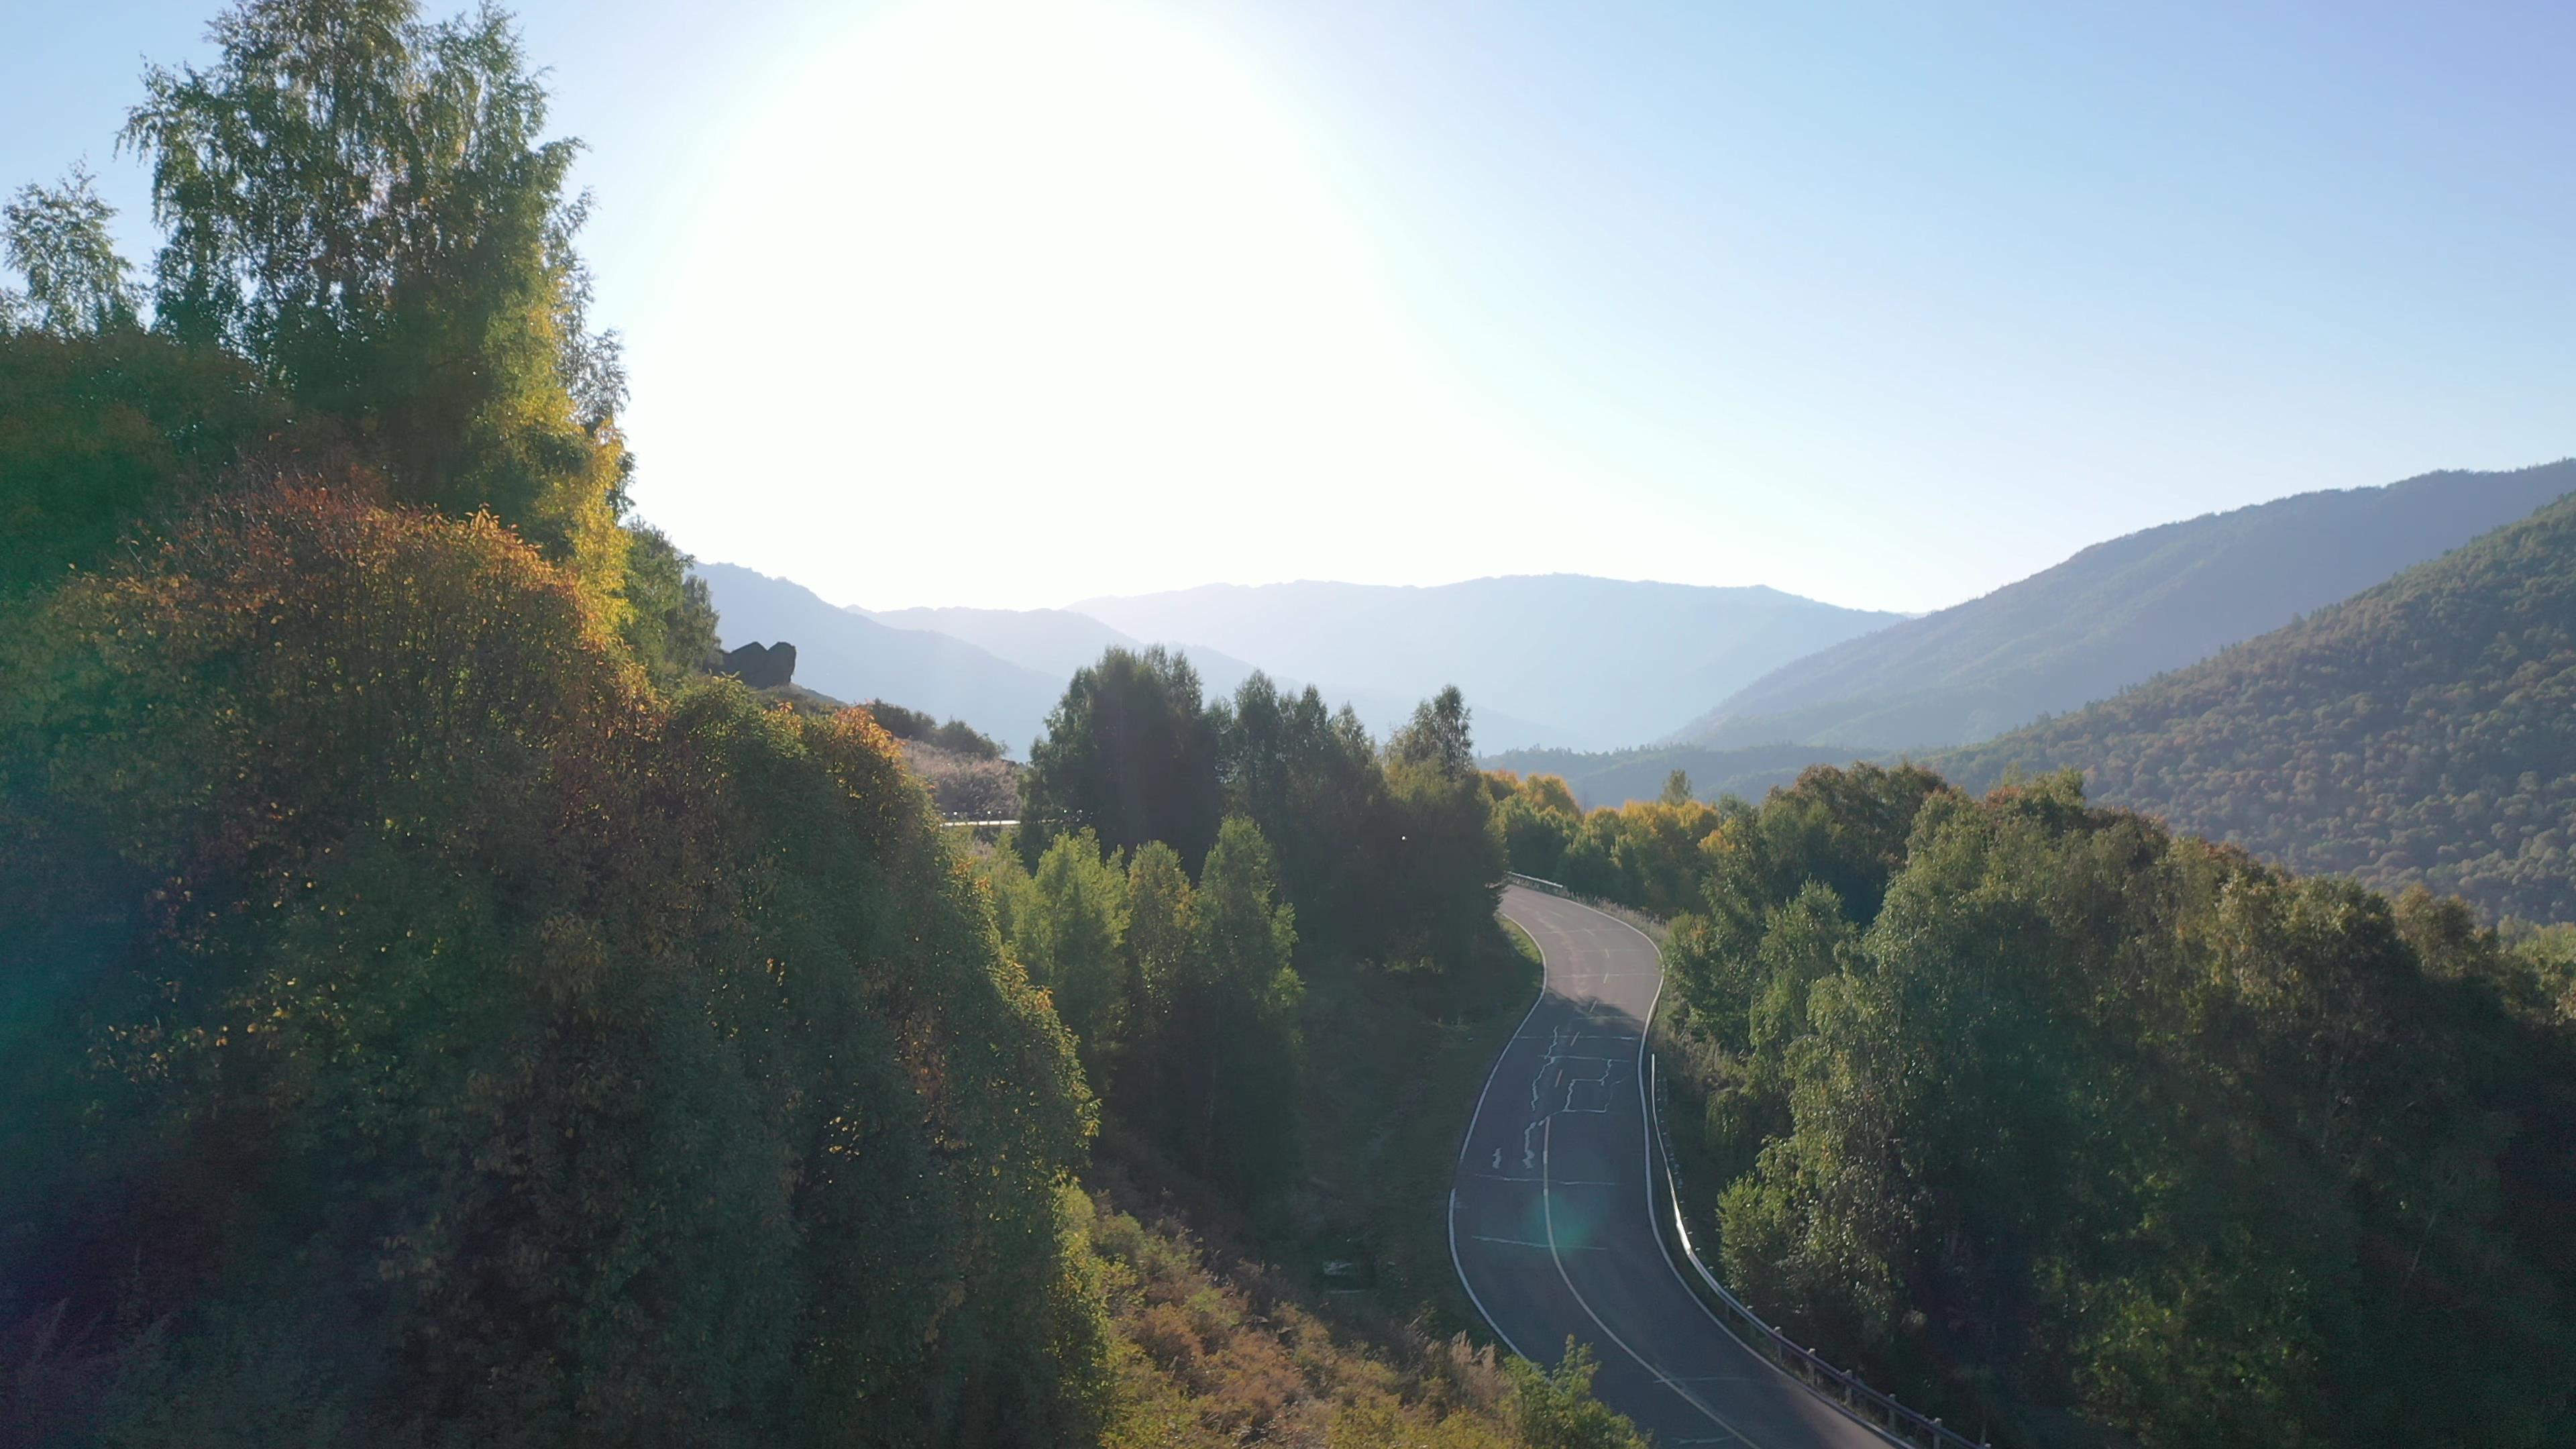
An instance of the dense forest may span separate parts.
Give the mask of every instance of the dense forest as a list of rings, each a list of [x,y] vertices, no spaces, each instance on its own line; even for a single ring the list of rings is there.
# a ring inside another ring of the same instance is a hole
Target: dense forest
[[[1754,681],[1680,732],[1677,741],[1720,750],[1795,742],[1863,754],[1973,742],[2083,706],[2333,604],[2576,491],[2576,459],[2506,473],[2433,473],[2383,487],[2309,493],[2153,528],[2101,543],[1993,593],[1805,655]]]
[[[2080,767],[2097,799],[2159,815],[2177,829],[2232,842],[2301,871],[2342,873],[2389,891],[2415,884],[2464,896],[2494,919],[2576,922],[2576,609],[2576,498],[2566,499],[2322,612],[2093,707],[1939,759],[1949,775],[1976,788],[2018,772]]]
[[[2004,1440],[2046,1443],[2108,1427],[2141,1444],[2551,1444],[2576,1431],[2568,1389],[2576,1348],[2576,933],[2562,926],[2515,943],[2479,926],[2464,903],[2415,890],[2394,900],[2342,879],[2301,878],[2128,812],[2088,806],[2071,771],[1970,798],[1920,767],[1816,768],[1760,804],[1692,802],[1678,780],[1663,799],[1579,816],[1559,779],[1490,777],[1514,860],[1605,897],[1674,916],[1665,955],[1677,1009],[1664,1027],[1688,1201],[1734,1288],[1799,1339]]]
[[[888,704],[852,709],[708,676],[717,622],[681,551],[630,514],[617,339],[591,326],[566,141],[545,139],[545,92],[500,12],[427,22],[404,0],[251,0],[219,17],[207,66],[149,71],[125,140],[149,162],[164,247],[138,284],[85,175],[21,190],[6,211],[6,262],[21,278],[0,328],[0,960],[0,1440],[15,1443],[1212,1443],[1285,1436],[1352,1444],[1620,1446],[1633,1436],[1589,1398],[1581,1355],[1546,1371],[1423,1332],[1437,1305],[1344,1327],[1309,1309],[1300,1276],[1205,1246],[1185,1207],[1254,1250],[1332,1227],[1302,1143],[1365,1136],[1332,1115],[1351,1066],[1306,1060],[1305,1022],[1354,1007],[1427,1046],[1386,1071],[1482,1055],[1535,974],[1491,921],[1502,847],[1454,690],[1380,746],[1347,715],[1257,681],[1211,706],[1177,660],[1112,652],[1072,682],[1028,768],[1028,825],[981,857],[932,808],[921,753],[1007,772],[989,738]]]

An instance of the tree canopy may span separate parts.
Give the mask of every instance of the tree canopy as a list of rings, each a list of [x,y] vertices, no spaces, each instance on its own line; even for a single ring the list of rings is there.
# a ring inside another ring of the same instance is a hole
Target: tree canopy
[[[1702,912],[1676,919],[1665,956],[1703,1062],[1705,1154],[1718,1170],[1714,1231],[1731,1282],[1760,1312],[1901,1384],[2009,1422],[2034,1405],[2069,1406],[2144,1443],[2559,1443],[2570,1428],[2563,1383],[2576,1362],[2567,1134],[2576,1130],[2576,1042],[2544,971],[2450,900],[2381,897],[2345,880],[2295,877],[2132,814],[2087,806],[2071,773],[1968,798],[1924,771],[1818,770],[1710,833]]]

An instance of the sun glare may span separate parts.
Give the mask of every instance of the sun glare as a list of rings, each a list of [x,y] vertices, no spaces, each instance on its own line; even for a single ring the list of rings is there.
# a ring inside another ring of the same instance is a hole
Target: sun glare
[[[693,244],[704,292],[684,303],[646,408],[697,418],[695,434],[645,437],[649,475],[735,512],[684,520],[696,547],[845,579],[854,542],[890,529],[954,542],[931,556],[1014,578],[873,575],[850,589],[871,606],[962,599],[1029,604],[1205,580],[1219,551],[1231,576],[1419,576],[1421,539],[1451,504],[1425,481],[1509,490],[1517,464],[1436,374],[1370,270],[1368,247],[1312,146],[1255,71],[1176,16],[1115,4],[968,4],[907,8],[857,26],[783,90],[724,159],[724,187]],[[795,294],[745,303],[722,284],[729,264],[781,235],[810,239]],[[795,540],[748,535],[750,517],[803,519]],[[1023,522],[1006,545],[978,523],[1004,509]]]

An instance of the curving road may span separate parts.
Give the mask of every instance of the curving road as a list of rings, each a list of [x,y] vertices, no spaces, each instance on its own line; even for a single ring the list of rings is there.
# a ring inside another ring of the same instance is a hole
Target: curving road
[[[1807,1446],[1885,1446],[1892,1442],[1828,1405],[1734,1339],[1686,1286],[1654,1227],[1649,1181],[1658,1168],[1646,1115],[1642,1036],[1662,981],[1659,952],[1645,935],[1604,912],[1514,885],[1505,894],[1501,912],[1531,934],[1545,956],[1545,989],[1495,1064],[1462,1145],[1450,1202],[1450,1237],[1457,1272],[1485,1318],[1512,1351],[1552,1364],[1569,1336],[1593,1346],[1600,1362],[1595,1394],[1667,1446],[1701,1444],[1803,1449]]]

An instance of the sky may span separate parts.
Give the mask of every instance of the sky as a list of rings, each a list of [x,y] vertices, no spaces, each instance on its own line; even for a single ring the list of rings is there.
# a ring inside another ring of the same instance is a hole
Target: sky
[[[793,577],[839,603],[1027,607],[1204,583],[1319,578],[1418,584],[1543,571],[1776,588],[1853,607],[1926,611],[1985,593],[2108,536],[2298,492],[2548,461],[2576,452],[2575,8],[2561,5],[1641,5],[1349,0],[736,0],[722,14],[676,0],[530,0],[518,9],[531,55],[552,68],[556,127],[584,139],[598,317],[627,338],[639,510],[695,554]],[[201,60],[209,0],[0,4],[0,186],[51,176],[86,154],[139,261],[152,247],[143,170],[112,143],[143,63]]]

